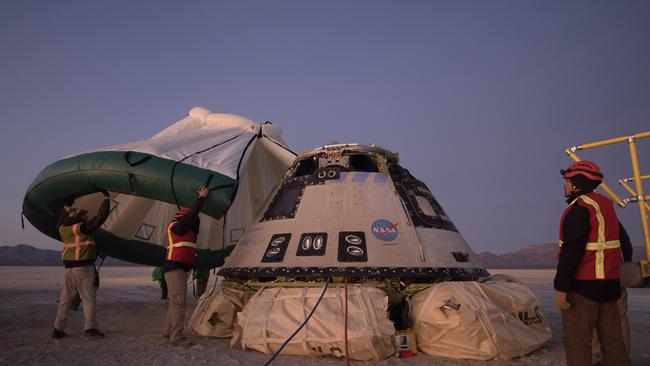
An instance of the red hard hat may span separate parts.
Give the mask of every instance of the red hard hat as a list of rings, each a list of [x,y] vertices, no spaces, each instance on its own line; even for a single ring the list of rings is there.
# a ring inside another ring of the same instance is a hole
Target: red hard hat
[[[182,209],[181,209],[176,213],[175,218],[178,219],[187,214],[188,212],[189,214],[189,209],[184,208]]]
[[[591,180],[598,181],[602,181],[603,176],[598,165],[592,162],[588,161],[580,161],[572,163],[566,170],[560,171],[564,178],[569,178],[578,175],[582,175]]]

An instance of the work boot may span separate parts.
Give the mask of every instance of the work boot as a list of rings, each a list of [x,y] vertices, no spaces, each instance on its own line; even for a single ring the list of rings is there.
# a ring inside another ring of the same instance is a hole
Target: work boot
[[[58,330],[55,328],[53,328],[52,337],[53,338],[58,339],[62,338],[66,336],[66,333],[63,331]]]
[[[96,339],[103,338],[105,337],[104,333],[100,332],[98,329],[92,328],[94,329],[89,329],[84,332],[84,336],[92,339]]]

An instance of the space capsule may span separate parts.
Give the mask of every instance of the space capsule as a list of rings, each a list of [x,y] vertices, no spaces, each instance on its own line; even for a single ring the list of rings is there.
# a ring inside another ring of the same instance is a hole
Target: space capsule
[[[426,185],[400,165],[398,154],[374,145],[330,144],[298,155],[278,186],[268,197],[219,271],[221,279],[214,289],[201,298],[192,316],[190,327],[201,336],[232,337],[232,344],[272,355],[267,364],[278,355],[331,356],[365,361],[385,359],[395,354],[411,354],[418,349],[429,355],[480,360],[519,357],[535,350],[552,337],[535,294],[513,278],[490,276]]]
[[[395,278],[433,282],[449,280],[475,280],[489,275],[427,186],[399,164],[399,155],[374,145],[336,144],[315,149],[299,155],[284,177],[280,185],[269,197],[253,223],[248,227],[220,272],[223,276],[234,278],[305,277],[332,277]]]

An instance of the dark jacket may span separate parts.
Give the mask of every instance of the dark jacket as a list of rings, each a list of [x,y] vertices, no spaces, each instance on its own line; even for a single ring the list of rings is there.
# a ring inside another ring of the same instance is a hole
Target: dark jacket
[[[181,235],[185,234],[188,230],[192,230],[197,237],[199,233],[200,221],[198,216],[203,205],[205,198],[199,197],[187,214],[178,219],[171,229],[175,234]],[[193,266],[189,264],[175,261],[166,260],[162,268],[163,273],[175,269],[180,269],[187,272],[191,270]]]
[[[64,208],[57,221],[57,228],[63,226],[70,226],[81,222],[79,229],[84,234],[89,235],[93,234],[98,229],[99,229],[106,220],[110,212],[110,200],[106,198],[103,201],[98,211],[97,215],[92,218],[85,220],[78,218],[70,217]],[[64,267],[67,268],[71,268],[90,265],[94,265],[95,259],[90,260],[80,261],[63,261]]]
[[[605,302],[617,300],[620,296],[620,280],[578,280],[574,279],[580,263],[583,257],[590,230],[588,209],[580,205],[573,205],[566,215],[562,227],[563,244],[560,252],[556,275],[554,281],[554,287],[557,291],[566,292],[575,292],[594,301]],[[623,226],[619,223],[619,239],[621,243],[621,249],[624,261],[631,261],[633,249],[628,235]],[[571,202],[582,194],[575,194],[568,198],[567,203]]]

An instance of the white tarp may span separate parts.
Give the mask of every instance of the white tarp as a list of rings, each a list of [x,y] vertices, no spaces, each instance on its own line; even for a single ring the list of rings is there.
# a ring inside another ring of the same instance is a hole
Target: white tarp
[[[245,349],[252,349],[267,354],[274,353],[303,322],[316,303],[322,292],[322,288],[267,288],[258,291],[247,303],[237,319],[238,328],[233,339],[233,344],[239,343]],[[385,292],[379,289],[350,284],[348,288],[348,346],[350,359],[364,361],[386,359],[395,353],[392,340],[395,330],[393,324],[387,317],[388,299]],[[344,288],[338,287],[328,289],[318,307],[307,324],[287,345],[280,354],[287,355],[326,356],[345,357],[345,303]]]
[[[189,111],[188,116],[180,120],[148,139],[101,148],[93,151],[133,151],[145,153],[172,160],[178,161],[190,156],[183,163],[214,171],[237,180],[237,169],[241,159],[245,165],[250,150],[243,156],[246,147],[251,139],[260,133],[272,140],[286,146],[281,138],[282,130],[278,125],[268,124],[258,124],[244,117],[230,114],[214,113],[200,107],[196,107]],[[287,166],[293,161],[294,155],[290,154],[285,157],[285,162]]]
[[[100,148],[93,151],[132,151],[145,153],[210,170],[238,180],[237,196],[224,216],[217,220],[204,214],[200,214],[201,228],[197,243],[197,249],[221,250],[236,243],[268,195],[279,182],[296,156],[285,145],[281,138],[282,128],[272,124],[258,124],[246,118],[229,114],[213,113],[201,107],[195,107],[182,119],[148,139],[124,144]],[[104,225],[104,229],[124,239],[134,239],[157,245],[165,245],[166,227],[177,210],[175,204],[130,195],[112,193],[113,210]],[[97,207],[98,203],[89,201],[103,199],[98,193],[79,198],[77,204],[82,206]]]
[[[551,339],[551,332],[541,312],[539,301],[535,294],[521,284],[513,282],[489,281],[483,282],[445,282],[433,285],[409,297],[411,322],[416,332],[418,349],[426,354],[459,359],[475,359],[479,360],[504,359],[523,356],[535,350]]]

